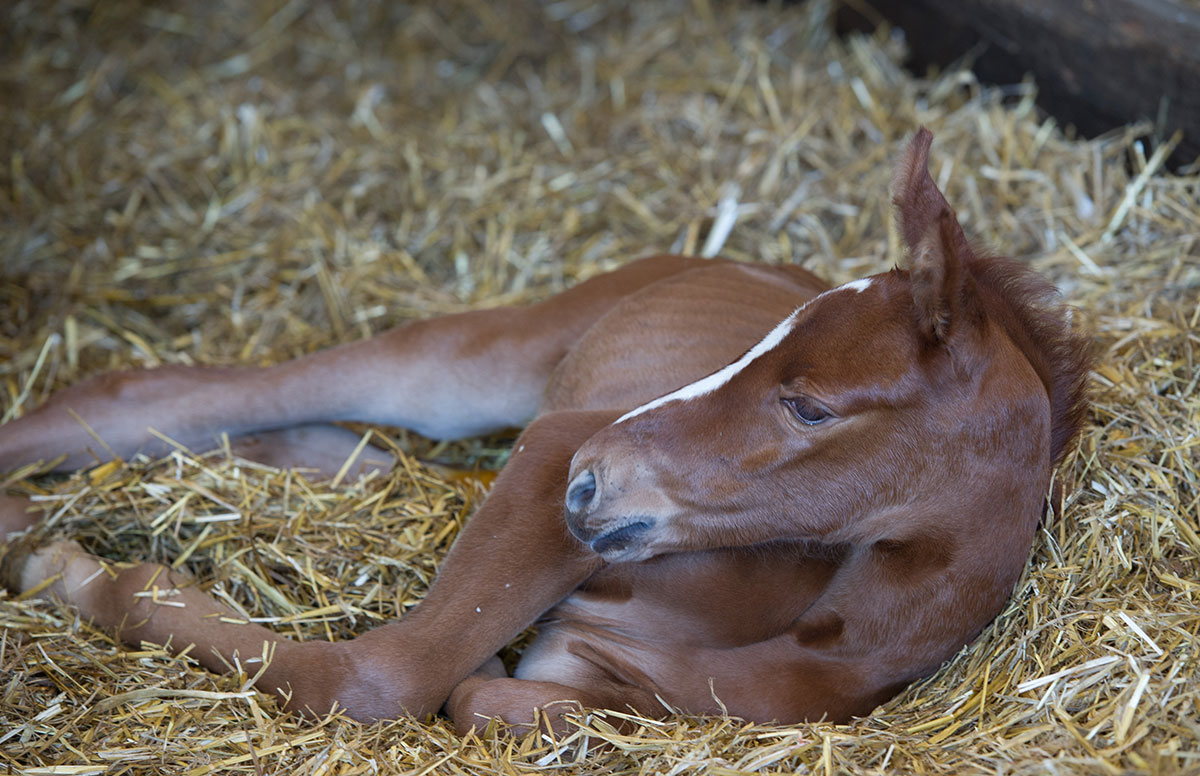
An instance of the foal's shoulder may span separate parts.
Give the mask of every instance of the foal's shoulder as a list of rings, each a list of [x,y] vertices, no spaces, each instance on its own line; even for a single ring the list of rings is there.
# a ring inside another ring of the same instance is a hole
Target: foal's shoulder
[[[743,262],[720,258],[693,260],[682,270],[648,285],[639,291],[643,303],[651,299],[668,298],[679,301],[694,295],[709,298],[715,295],[728,299],[751,298],[759,294],[767,294],[774,299],[783,300],[785,308],[792,304],[798,305],[810,298],[830,288],[829,284],[811,272],[799,266]]]
[[[786,264],[774,265],[755,263],[730,263],[745,274],[758,281],[792,288],[806,295],[814,296],[830,289],[831,285],[810,271],[799,266]]]
[[[630,409],[711,373],[739,357],[795,309],[828,287],[815,276],[801,268],[711,260],[693,260],[625,297],[591,325],[565,353],[549,380],[540,412],[564,409]]]

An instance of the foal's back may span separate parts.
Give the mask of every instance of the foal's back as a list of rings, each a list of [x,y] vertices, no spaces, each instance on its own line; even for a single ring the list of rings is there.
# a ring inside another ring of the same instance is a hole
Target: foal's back
[[[551,375],[540,413],[566,409],[631,409],[715,371],[739,357],[796,308],[829,287],[822,279],[799,267],[738,264],[718,259],[695,260],[695,265],[642,288],[624,298],[598,320],[576,341]]]

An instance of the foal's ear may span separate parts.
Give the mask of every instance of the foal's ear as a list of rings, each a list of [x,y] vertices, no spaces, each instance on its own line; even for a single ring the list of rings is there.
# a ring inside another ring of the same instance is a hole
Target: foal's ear
[[[928,172],[928,156],[933,134],[922,127],[909,145],[895,172],[891,187],[892,200],[898,216],[901,237],[909,252],[911,289],[917,312],[919,329],[926,338],[934,342],[944,342],[956,324],[962,322],[965,285],[967,281],[965,263],[970,253],[965,237],[954,213]]]

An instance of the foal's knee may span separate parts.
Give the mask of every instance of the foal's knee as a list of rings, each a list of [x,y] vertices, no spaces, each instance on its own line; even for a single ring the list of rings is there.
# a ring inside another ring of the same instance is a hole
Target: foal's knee
[[[566,715],[578,713],[585,705],[580,692],[564,685],[507,678],[467,680],[446,706],[458,733],[463,736],[472,729],[483,729],[491,719],[497,719],[510,727],[514,735],[521,736],[539,727],[557,733],[563,733],[567,727]]]

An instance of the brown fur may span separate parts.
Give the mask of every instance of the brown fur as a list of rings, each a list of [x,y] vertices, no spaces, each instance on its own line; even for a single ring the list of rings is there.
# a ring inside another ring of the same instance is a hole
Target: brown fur
[[[171,642],[219,671],[236,653],[245,664],[267,651],[271,659],[257,686],[283,695],[291,708],[322,713],[335,702],[359,719],[447,711],[464,730],[491,715],[528,727],[535,708],[547,708],[552,723],[576,706],[632,707],[644,714],[664,713],[662,703],[699,714],[724,710],[754,720],[841,719],[866,712],[970,642],[1002,606],[1025,562],[1052,472],[1083,423],[1088,350],[1046,283],[1015,261],[977,257],[926,169],[931,137],[922,130],[899,165],[891,191],[913,267],[876,276],[865,286],[832,291],[806,271],[664,256],[633,263],[529,308],[482,311],[420,323],[277,367],[229,370],[165,369],[96,378],[60,394],[35,412],[0,429],[0,468],[66,453],[65,468],[88,461],[90,440],[71,415],[83,417],[120,455],[154,449],[146,425],[193,445],[222,431],[242,435],[244,448],[277,462],[304,456],[306,440],[317,440],[331,462],[354,443],[324,423],[352,419],[407,425],[438,437],[470,434],[514,424],[529,424],[488,497],[457,539],[424,602],[403,619],[343,643],[292,643],[266,628],[220,621],[224,606],[153,564],[99,576],[97,561],[70,542],[8,553],[12,586],[24,591],[52,579],[47,590],[129,641]],[[782,340],[711,390],[621,419],[630,410],[731,363],[804,303]],[[494,653],[538,619],[543,627],[512,678],[501,675]],[[180,587],[186,607],[158,607],[132,593],[154,585]],[[31,522],[23,502],[0,500],[0,526],[16,534]]]

